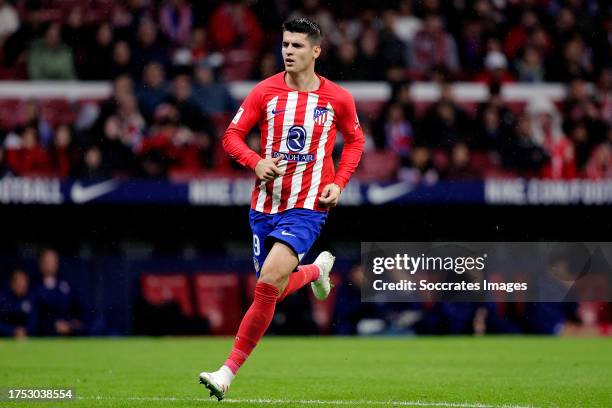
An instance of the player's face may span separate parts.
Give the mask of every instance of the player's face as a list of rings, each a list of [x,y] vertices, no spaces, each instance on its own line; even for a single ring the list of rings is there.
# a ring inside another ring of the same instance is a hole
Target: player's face
[[[306,34],[302,33],[295,33],[286,31],[283,33],[282,50],[282,54],[286,72],[300,72],[308,69],[313,65],[321,50],[320,46],[311,43]]]

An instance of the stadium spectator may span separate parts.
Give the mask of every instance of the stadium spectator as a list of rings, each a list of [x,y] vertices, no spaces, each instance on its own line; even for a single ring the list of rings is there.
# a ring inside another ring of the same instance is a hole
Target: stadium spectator
[[[112,86],[112,93],[110,97],[100,103],[100,109],[94,124],[91,130],[91,134],[98,136],[103,134],[106,121],[109,117],[117,114],[119,100],[125,96],[129,96],[134,94],[134,82],[131,76],[126,74],[124,74],[114,78]]]
[[[591,95],[588,88],[588,84],[584,80],[577,78],[570,82],[568,89],[568,95],[564,105],[564,114],[563,118],[566,131],[569,132],[579,124],[583,124],[586,129],[586,141],[589,149],[594,145],[600,142],[604,139],[606,131],[606,125],[603,121],[601,116],[600,103],[595,95]]]
[[[431,152],[428,148],[421,146],[416,146],[411,150],[410,159],[408,162],[404,162],[398,172],[398,179],[415,184],[423,183],[428,184],[432,184],[438,181],[439,175],[437,170],[434,165]]]
[[[421,129],[417,134],[417,143],[431,148],[448,149],[455,143],[468,140],[467,129],[470,128],[470,122],[466,112],[456,104],[453,94],[452,86],[449,84],[444,84],[440,87],[441,95],[439,101],[429,108],[421,124]]]
[[[128,176],[134,173],[135,155],[131,147],[122,140],[121,133],[121,125],[117,116],[113,115],[106,119],[103,127],[102,134],[98,138],[99,142],[99,146],[93,146],[88,149],[85,154],[85,159],[81,167],[81,174],[88,179],[101,179],[110,176]]]
[[[209,51],[208,36],[205,27],[195,27],[191,33],[191,37],[189,46],[191,51],[192,60],[194,64],[198,64],[204,61],[208,55],[210,50]]]
[[[67,10],[67,14],[65,20],[61,26],[61,37],[64,43],[72,50],[75,66],[77,67],[83,64],[86,50],[88,44],[86,40],[89,36],[89,29],[85,26],[84,19],[83,8],[78,4]]]
[[[612,178],[612,129],[608,129],[606,140],[594,148],[586,165],[585,171],[587,178],[596,180],[607,179]]]
[[[367,65],[362,64],[359,57],[356,44],[347,40],[340,44],[328,63],[328,73],[329,77],[339,80],[359,80],[368,76]]]
[[[120,131],[120,137],[123,143],[135,149],[139,146],[145,134],[146,127],[146,123],[139,110],[136,97],[129,92],[118,97],[117,102],[117,117],[119,121]]]
[[[96,28],[92,39],[88,43],[84,51],[84,62],[77,65],[77,70],[80,78],[87,80],[112,80],[122,69],[118,69],[118,65],[125,63],[129,58],[123,58],[126,54],[125,50],[119,50],[116,59],[114,57],[114,34],[113,27],[107,22],[103,22]]]
[[[13,173],[11,169],[6,165],[5,158],[5,151],[4,147],[0,144],[0,178],[2,178],[9,175],[13,175]]]
[[[546,73],[542,58],[542,57],[534,47],[526,46],[520,53],[520,57],[515,61],[515,65],[518,76],[518,80],[521,82],[536,83],[542,83],[545,79]]]
[[[135,64],[132,55],[132,51],[127,41],[117,41],[113,46],[110,70],[110,77],[114,79],[124,75],[127,75],[133,78],[138,77],[137,73],[138,69],[136,68],[137,64]]]
[[[170,94],[165,102],[174,106],[177,110],[179,114],[179,121],[192,130],[202,131],[211,134],[211,127],[208,119],[199,108],[193,98],[193,84],[190,76],[186,74],[179,74],[173,79]]]
[[[274,53],[268,52],[262,55],[259,60],[259,64],[254,71],[254,75],[252,79],[266,78],[275,74],[280,71],[278,65],[277,59]]]
[[[414,141],[414,134],[412,125],[409,120],[405,117],[404,111],[401,105],[395,104],[390,107],[387,114],[387,118],[384,127],[386,145],[389,149],[397,154],[404,161],[408,160]]]
[[[380,69],[378,53],[378,34],[372,29],[366,29],[363,33],[359,42],[359,58],[360,66],[362,66],[365,71],[365,75],[361,80],[369,80],[371,81],[383,79],[382,70]]]
[[[378,58],[384,67],[406,67],[408,59],[407,54],[407,47],[396,35],[394,31],[394,27],[396,16],[395,12],[391,10],[387,10],[383,12],[382,19],[382,26],[378,33],[379,38],[378,43]],[[387,72],[387,77],[389,80],[389,72]]]
[[[199,107],[200,111],[208,116],[220,115],[236,111],[237,104],[230,92],[229,88],[226,84],[215,79],[215,73],[212,67],[207,63],[200,63],[195,68],[195,86],[193,90],[193,99]]]
[[[413,42],[410,47],[410,51],[408,59],[411,69],[420,74],[425,74],[434,67],[441,65],[452,71],[459,70],[459,65],[457,49],[455,41],[451,35],[444,30],[444,25],[442,19],[439,15],[431,14],[425,17],[423,29],[417,32]]]
[[[206,154],[210,152],[212,143],[208,134],[193,131],[180,123],[180,114],[174,105],[165,104],[160,107],[154,125],[151,129],[151,134],[143,143],[139,152],[143,160],[143,169],[147,176],[151,177],[156,173],[164,173],[168,170],[184,174],[196,174],[205,167],[209,167],[212,163],[206,158]]]
[[[255,14],[243,2],[236,1],[221,3],[212,14],[209,21],[208,31],[213,47],[218,50],[224,52],[228,52],[231,50],[241,50],[250,52],[254,55],[259,52],[261,46],[263,41],[263,32]]]
[[[421,20],[413,14],[412,0],[403,0],[399,2],[399,11],[393,25],[395,35],[406,44],[411,44],[417,32],[421,29],[423,24]]]
[[[99,181],[108,178],[109,174],[106,170],[103,161],[103,156],[99,147],[94,145],[94,146],[85,147],[83,156],[81,161],[75,169],[73,173],[74,177],[86,181]]]
[[[160,9],[159,18],[161,31],[171,40],[174,45],[179,46],[186,46],[190,40],[193,20],[192,5],[184,0],[167,0],[162,3]]]
[[[165,67],[169,67],[169,57],[165,42],[160,37],[158,33],[158,29],[154,21],[149,18],[143,18],[139,23],[135,40],[132,48],[133,62],[136,66],[144,66],[151,62],[159,62]]]
[[[612,68],[606,68],[601,71],[596,85],[597,87],[596,97],[600,108],[601,119],[607,127],[612,126]]]
[[[74,150],[72,148],[72,130],[69,125],[58,125],[55,130],[52,144],[49,150],[49,169],[51,174],[60,178],[67,178],[71,173],[75,158]]]
[[[513,136],[511,135],[513,122],[509,123],[504,123],[503,117],[504,111],[491,104],[486,104],[478,116],[477,124],[478,128],[475,137],[472,141],[471,145],[474,149],[493,151],[502,151]]]
[[[465,22],[462,27],[460,36],[458,40],[458,51],[463,71],[464,70],[471,73],[480,71],[482,63],[482,54],[484,53],[485,45],[485,36],[483,22],[479,19],[470,19]]]
[[[556,44],[564,44],[572,38],[573,34],[577,32],[576,22],[576,18],[572,11],[569,8],[565,7],[558,11],[555,20],[555,26],[552,35],[553,35],[553,39]]]
[[[529,41],[529,36],[539,27],[539,20],[536,13],[530,9],[526,9],[521,15],[519,24],[512,27],[505,36],[503,50],[505,55],[512,59],[517,55],[519,51],[527,45]]]
[[[445,179],[452,180],[476,180],[481,178],[479,171],[472,166],[470,151],[466,143],[456,143],[452,148],[450,158],[449,165],[445,172]]]
[[[533,99],[525,109],[530,116],[533,140],[546,151],[550,159],[549,163],[542,169],[542,176],[546,178],[561,179],[571,179],[576,177],[575,149],[571,142],[564,134],[561,125],[561,117],[555,106],[547,98]]]
[[[547,79],[554,82],[567,82],[575,78],[580,78],[588,80],[593,79],[592,75],[593,73],[591,59],[591,54],[580,35],[575,35],[562,45],[561,52],[552,57],[546,71],[548,76]]]
[[[47,175],[49,170],[49,157],[47,152],[40,143],[38,129],[33,126],[27,126],[16,140],[16,144],[9,147],[6,152],[7,165],[18,175],[25,176],[40,176]]]
[[[11,3],[6,0],[0,0],[0,47],[1,49],[6,39],[11,35],[18,30],[20,25],[20,21],[19,16],[15,8]]]
[[[515,81],[514,77],[509,73],[507,60],[504,54],[498,51],[492,51],[486,54],[484,63],[485,71],[481,72],[475,77],[475,81],[485,83],[489,85],[510,83]]]
[[[140,84],[137,88],[136,93],[140,109],[142,112],[144,117],[150,122],[154,114],[157,107],[167,99],[168,95],[166,83],[165,73],[163,65],[157,62],[151,62],[144,67],[142,75],[142,80]]]
[[[76,79],[72,50],[65,44],[61,40],[61,25],[56,22],[50,24],[44,34],[44,38],[35,40],[30,48],[28,60],[28,71],[30,79],[39,80],[72,80]]]
[[[19,338],[26,338],[34,333],[36,321],[36,315],[35,304],[32,293],[30,290],[29,278],[27,274],[24,270],[17,268],[12,271],[8,288],[0,292],[0,336],[5,336]]]
[[[62,280],[58,277],[59,267],[59,256],[56,250],[47,248],[42,251],[39,258],[39,270],[41,274],[41,284],[36,291],[37,324],[36,331],[36,335],[49,336],[65,336],[83,333],[84,327],[81,317],[82,310],[76,297],[71,291],[70,285],[66,281]]]
[[[526,176],[534,176],[538,174],[548,158],[546,151],[537,144],[532,137],[532,132],[531,121],[527,115],[523,115],[518,118],[517,123],[515,136],[507,143],[501,151],[502,161],[504,167],[518,171],[519,175]]]

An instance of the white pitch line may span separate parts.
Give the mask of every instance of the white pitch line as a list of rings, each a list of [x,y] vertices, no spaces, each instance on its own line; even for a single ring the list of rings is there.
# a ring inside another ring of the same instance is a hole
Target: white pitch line
[[[387,401],[377,400],[302,400],[280,399],[225,399],[220,402],[222,404],[238,404],[242,403],[259,404],[280,404],[303,405],[347,405],[352,406],[356,405],[395,406],[433,407],[454,408],[535,408],[531,406],[507,405],[495,405],[475,403],[433,402],[421,401],[417,400],[413,401],[395,401],[391,400]],[[123,397],[101,396],[95,396],[93,397],[77,397],[78,399],[87,400],[120,400],[143,401],[173,401],[178,402],[183,401],[192,401],[218,403],[215,399],[198,397]]]

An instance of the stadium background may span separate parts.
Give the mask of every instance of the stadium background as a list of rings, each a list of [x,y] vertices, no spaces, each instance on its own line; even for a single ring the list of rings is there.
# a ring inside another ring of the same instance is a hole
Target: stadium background
[[[29,330],[29,335],[202,334],[233,334],[252,291],[253,279],[244,185],[250,175],[230,162],[218,142],[239,101],[256,81],[281,70],[279,25],[288,17],[309,16],[320,23],[326,36],[318,72],[347,86],[355,96],[367,142],[362,165],[311,254],[328,247],[338,256],[336,296],[323,303],[313,302],[306,289],[281,304],[270,332],[281,334],[324,334],[379,333],[393,334],[556,333],[610,334],[612,317],[609,304],[552,305],[514,304],[360,305],[358,290],[359,241],[491,240],[496,241],[609,241],[612,162],[612,75],[610,57],[612,23],[607,2],[573,0],[444,2],[440,0],[356,2],[282,1],[92,1],[72,0],[0,1],[0,211],[3,220],[0,238],[0,278],[6,300],[15,268],[28,273],[32,305],[41,304],[40,254],[46,252],[46,268],[54,269],[52,247],[59,256],[59,277],[70,285],[70,291],[47,303]],[[104,184],[104,192],[87,199],[87,188]],[[67,321],[58,331],[55,320]]]

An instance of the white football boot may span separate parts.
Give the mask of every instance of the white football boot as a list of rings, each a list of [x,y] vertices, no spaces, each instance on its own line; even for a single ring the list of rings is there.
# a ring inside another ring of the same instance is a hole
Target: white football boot
[[[218,370],[214,372],[203,372],[199,374],[199,380],[210,392],[210,396],[216,397],[219,401],[223,399],[229,388],[229,387],[235,376],[228,367],[224,365]]]
[[[320,253],[314,262],[314,264],[318,266],[320,270],[320,274],[318,279],[310,284],[316,299],[323,300],[327,298],[331,290],[332,286],[329,275],[335,260],[335,258],[328,250]]]

